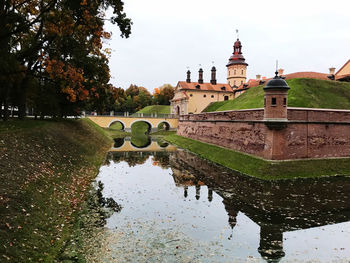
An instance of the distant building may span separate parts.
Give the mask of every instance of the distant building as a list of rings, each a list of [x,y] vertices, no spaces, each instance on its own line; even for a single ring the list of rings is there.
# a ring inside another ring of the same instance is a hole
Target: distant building
[[[199,77],[198,82],[191,82],[190,71],[187,72],[187,77],[186,81],[179,81],[175,89],[175,93],[174,97],[171,101],[171,114],[184,114],[199,113],[203,111],[210,103],[220,101],[235,99],[235,90],[246,82],[246,72],[248,64],[245,61],[245,59],[242,54],[242,46],[240,41],[238,38],[232,47],[234,48],[232,56],[230,57],[227,66],[227,83],[217,83],[216,76],[216,69],[214,66],[211,70],[211,79],[209,83],[204,83],[203,78],[203,69],[199,69]],[[237,93],[238,96],[241,93]]]
[[[190,70],[187,73],[187,77],[186,81],[179,81],[175,88],[175,93],[174,97],[171,101],[171,114],[188,114],[199,113],[203,111],[210,103],[220,101],[228,100],[234,98],[234,93],[232,89],[229,84],[217,83],[216,76],[216,68],[212,66],[211,73],[211,79],[209,83],[204,82],[203,77],[203,69],[199,69],[199,77],[198,82],[191,82]]]
[[[186,81],[179,81],[176,86],[174,98],[171,101],[171,114],[190,114],[202,112],[210,103],[215,102],[234,99],[236,98],[250,88],[265,84],[265,83],[272,78],[261,78],[261,75],[256,75],[256,79],[250,79],[247,81],[246,75],[248,66],[242,53],[242,45],[238,37],[233,46],[233,52],[226,66],[227,68],[227,84],[221,83],[217,83],[216,76],[216,68],[212,66],[211,73],[211,79],[209,83],[204,83],[203,78],[203,69],[199,69],[199,77],[198,82],[191,82],[191,72],[187,71],[187,77]],[[316,72],[300,72],[285,74],[283,69],[278,69],[278,75],[285,79],[302,78],[309,78],[326,80],[345,81],[350,82],[350,58],[335,74],[335,68],[329,68],[329,74]]]
[[[310,78],[315,79],[328,80],[343,81],[350,82],[350,58],[335,74],[335,68],[329,68],[329,73],[311,72],[297,72],[288,74],[284,74],[284,70],[279,68],[278,72],[280,77],[281,75],[284,79],[305,78]],[[252,87],[256,87],[257,86],[262,85],[272,78],[265,79],[261,79],[261,75],[256,75],[256,79],[249,79],[248,82],[242,85],[236,89],[234,89],[235,97],[237,97],[237,93],[240,94],[246,90]]]
[[[336,69],[332,68],[330,68],[330,71],[331,75],[330,79],[333,79],[339,81],[345,81],[350,82],[350,59],[334,74],[334,78],[332,78],[332,71]]]

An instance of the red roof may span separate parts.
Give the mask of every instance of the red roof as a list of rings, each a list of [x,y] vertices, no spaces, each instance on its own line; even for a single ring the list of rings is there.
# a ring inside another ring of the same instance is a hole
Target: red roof
[[[206,91],[225,92],[233,92],[233,91],[229,84],[223,84],[217,83],[219,84],[214,85],[210,83],[203,83],[201,84],[197,82],[191,82],[189,83],[184,81],[180,81],[179,83],[178,81],[178,86],[180,86],[180,90],[199,90]]]
[[[281,75],[287,78],[285,79],[302,78],[309,78],[318,79],[329,80],[328,76],[330,75],[328,74],[316,72],[295,72],[297,73],[293,73],[284,75]]]
[[[330,75],[328,74],[316,72],[295,72],[297,73],[293,73],[282,75],[285,79],[304,78],[311,78],[316,79],[329,80],[328,76]],[[245,83],[249,85],[244,88],[249,88],[258,86],[264,84],[266,84],[268,80],[272,79],[270,78],[266,79],[263,79],[264,83],[260,84],[260,80],[254,79],[249,79],[247,83]],[[238,89],[235,90],[241,90],[243,89],[243,85],[240,85]]]

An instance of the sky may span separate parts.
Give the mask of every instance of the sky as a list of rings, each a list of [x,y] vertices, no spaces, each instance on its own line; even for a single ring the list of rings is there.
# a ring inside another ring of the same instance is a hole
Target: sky
[[[226,83],[227,70],[226,65],[233,51],[233,44],[237,38],[236,29],[238,29],[244,57],[249,65],[247,69],[247,80],[259,74],[263,76],[270,77],[274,75],[277,59],[279,64],[279,68],[283,68],[285,74],[302,71],[312,71],[328,73],[331,66],[338,69],[350,59],[350,0],[282,0],[278,1],[264,0],[124,0],[126,15],[133,20],[132,33],[128,39],[120,37],[120,31],[116,25],[106,24],[106,30],[112,33],[112,39],[104,46],[113,49],[109,63],[111,71],[111,83],[118,87],[127,88],[132,84],[145,87],[151,92],[156,88],[168,83],[174,86],[180,81],[185,81],[187,68],[192,72],[192,81],[198,81],[198,71],[201,66],[204,71],[204,82],[210,82],[210,69],[214,64],[217,70],[217,79],[219,83]]]

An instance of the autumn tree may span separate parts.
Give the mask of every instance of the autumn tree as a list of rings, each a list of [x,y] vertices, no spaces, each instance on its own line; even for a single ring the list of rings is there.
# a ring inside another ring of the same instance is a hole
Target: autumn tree
[[[110,33],[104,31],[104,22],[108,19],[119,27],[122,38],[130,35],[131,22],[123,11],[123,2],[118,0],[9,0],[0,2],[0,59],[5,63],[0,68],[0,103],[7,109],[11,93],[17,93],[16,100],[11,99],[11,104],[20,107],[20,116],[24,116],[26,103],[45,113],[64,115],[76,112],[87,102],[99,98],[99,93],[108,93],[111,88],[109,83],[108,51],[102,48],[103,41],[110,38]],[[112,8],[114,15],[108,18],[104,13],[108,8]],[[43,104],[47,101],[51,101],[52,109]]]
[[[153,102],[151,103],[158,105],[170,105],[170,101],[174,96],[174,88],[172,85],[168,84],[165,84],[158,88],[155,88],[153,94]]]

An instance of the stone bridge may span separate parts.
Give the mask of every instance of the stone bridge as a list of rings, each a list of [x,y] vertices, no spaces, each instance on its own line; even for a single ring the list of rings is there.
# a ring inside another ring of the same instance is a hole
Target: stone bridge
[[[145,117],[139,116],[141,117],[129,116],[86,116],[91,120],[101,127],[108,128],[114,123],[118,122],[122,125],[122,129],[128,132],[131,132],[131,127],[134,123],[139,122],[144,122],[148,124],[150,132],[154,132],[158,131],[158,127],[160,124],[164,124],[166,130],[176,130],[178,126],[178,116],[174,115],[165,115],[164,117],[158,116]]]

